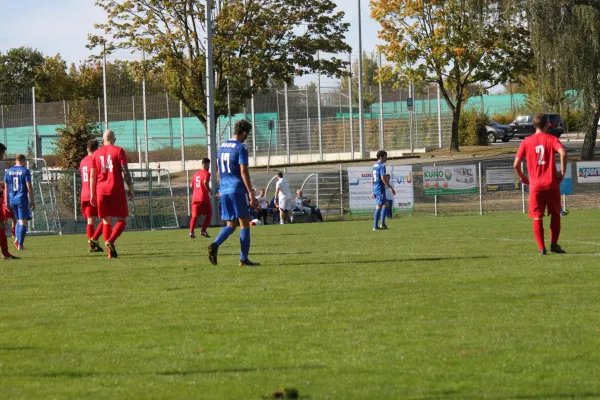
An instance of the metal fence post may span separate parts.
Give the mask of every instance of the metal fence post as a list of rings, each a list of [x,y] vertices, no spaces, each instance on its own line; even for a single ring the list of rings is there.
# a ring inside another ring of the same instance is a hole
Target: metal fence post
[[[438,196],[436,195],[434,195],[434,214],[437,218],[438,214]],[[436,165],[437,164],[433,164],[434,168]]]
[[[67,123],[67,113],[66,100],[63,100],[63,106],[64,122],[66,126]]]
[[[76,178],[76,174],[77,173],[73,172],[73,201],[74,217],[74,221],[77,221],[77,189]]]
[[[135,151],[139,150],[138,149],[138,140],[137,123],[135,109],[135,96],[131,96],[132,102],[132,109],[133,127],[134,147]]]
[[[318,173],[314,176],[316,176],[316,199],[317,207],[319,204],[319,175]]]
[[[4,118],[4,114],[3,110],[4,106],[2,105],[0,105],[1,121],[1,126],[3,131],[4,139],[4,143],[7,147],[8,145],[7,130],[6,130]]]
[[[525,186],[522,182],[521,184],[522,198],[522,212],[525,213],[526,213],[525,193]],[[522,161],[521,165],[521,169],[524,170],[524,164]]]
[[[35,158],[41,158],[42,151],[39,147],[39,140],[37,127],[36,110],[35,87],[33,87],[32,90],[32,112],[33,122],[34,150]]]
[[[384,149],[384,121],[383,117],[384,109],[383,101],[382,84],[381,78],[382,60],[382,56],[379,52],[379,69],[378,73],[379,81],[379,135],[380,149]]]
[[[190,181],[189,170],[185,169],[186,175],[186,179],[187,185],[186,183],[187,195],[187,214],[189,218],[191,215],[191,210],[190,193],[191,195],[190,188]]]
[[[146,169],[149,169],[149,146],[148,131],[147,110],[146,91],[145,70],[144,72],[144,76],[142,80],[142,96],[143,110],[144,130],[145,152],[145,159]],[[142,55],[142,59],[144,63],[145,60],[145,53],[143,50]],[[141,159],[140,164],[141,166]]]
[[[322,131],[322,127],[321,104],[321,85],[320,70],[317,75],[317,108],[318,126],[319,148],[319,157],[320,161],[323,161],[323,152]],[[320,63],[320,52],[317,52],[317,56]]]
[[[291,161],[291,152],[290,139],[289,118],[288,95],[288,86],[286,82],[284,82],[284,99],[285,115],[286,143],[287,163],[289,164]]]
[[[343,193],[344,195],[343,188],[343,169],[342,164],[339,164],[339,172],[340,192],[340,220],[344,221],[344,210]]]
[[[351,61],[352,63],[351,52],[349,55],[349,66],[348,87],[349,94],[348,95],[349,115],[350,121],[349,120],[350,137],[351,159],[354,160],[354,141],[353,130],[354,132],[353,125],[353,112],[352,89],[352,68]]]
[[[412,98],[413,104],[412,109],[410,108],[408,109],[409,115],[409,138],[410,150],[411,154],[414,154],[413,133],[413,128],[414,110],[415,106],[414,101],[414,88],[411,80],[409,84],[409,98]]]
[[[182,170],[186,170],[185,161],[185,153],[184,132],[184,126],[183,107],[183,103],[180,99],[179,105],[180,125],[180,131],[181,153],[181,166]]]
[[[252,133],[253,163],[256,167],[257,162],[257,158],[256,151],[257,148],[256,143],[256,130],[255,111],[255,107],[254,94],[252,94],[251,97],[251,109]],[[250,82],[251,88],[253,85],[253,81],[251,78]]]
[[[148,181],[148,210],[150,229],[152,230],[154,229],[153,216],[153,206],[152,202],[153,198],[153,175],[152,170],[148,169],[147,171]]]
[[[102,112],[101,111],[101,106],[100,99],[98,96],[97,100],[98,116],[98,124],[101,124],[102,122],[102,115],[101,117]]]
[[[478,166],[479,178],[479,198],[480,214],[482,217],[483,213],[483,203],[482,176],[482,166],[481,161]]]
[[[166,105],[166,112],[168,121],[169,131],[170,144],[170,148],[174,148],[174,137],[173,126],[170,111],[169,97],[168,93],[165,93]]]
[[[229,132],[228,139],[231,139],[232,135],[233,135],[232,126],[231,103],[230,92],[230,82],[228,77],[226,77],[227,91],[227,98],[228,114],[228,118]]]
[[[361,2],[362,1],[358,0],[358,49],[359,53],[358,64],[358,95],[359,117],[359,150],[361,158],[362,158],[365,151],[364,140],[364,126],[363,105],[364,107],[363,98],[363,83],[362,42]]]
[[[438,143],[440,150],[443,146],[442,135],[442,129],[441,112],[441,108],[440,89],[439,85],[438,83],[437,90],[437,102],[438,132]]]
[[[107,62],[106,57],[106,44],[103,44],[103,88],[104,110],[104,116],[105,130],[109,130],[108,120],[108,116],[107,112],[108,108],[107,101],[107,79],[106,66]]]

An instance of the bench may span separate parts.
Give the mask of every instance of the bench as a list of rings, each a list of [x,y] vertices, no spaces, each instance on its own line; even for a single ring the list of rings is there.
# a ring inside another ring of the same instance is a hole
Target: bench
[[[318,222],[318,217],[317,219],[316,213],[314,213],[310,216],[303,211],[298,210],[300,209],[294,208],[291,213],[293,218],[293,222],[296,223],[305,223]]]

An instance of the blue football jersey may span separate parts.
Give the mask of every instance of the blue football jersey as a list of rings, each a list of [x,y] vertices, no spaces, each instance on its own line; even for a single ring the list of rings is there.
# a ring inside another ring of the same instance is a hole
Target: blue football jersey
[[[385,194],[385,186],[383,182],[384,175],[386,175],[386,168],[384,163],[378,162],[373,166],[372,174],[373,184],[373,194]]]
[[[221,145],[218,151],[218,167],[220,175],[220,191],[222,195],[227,195],[239,193],[246,193],[247,189],[243,181],[241,173],[240,165],[248,165],[248,150],[245,145],[238,141],[231,139]]]
[[[12,204],[17,204],[28,203],[28,192],[27,183],[31,181],[31,175],[29,170],[22,166],[14,166],[5,171],[4,183],[8,191],[9,201]]]

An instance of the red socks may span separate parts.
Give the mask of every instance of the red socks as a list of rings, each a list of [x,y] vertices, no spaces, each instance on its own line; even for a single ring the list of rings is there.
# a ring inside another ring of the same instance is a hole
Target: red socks
[[[92,239],[94,240],[98,240],[102,234],[103,232],[103,221],[101,221],[96,229],[95,233],[93,233]]]
[[[0,246],[2,253],[2,255],[6,257],[10,256],[10,254],[8,250],[8,246],[6,233],[4,229],[0,229]]]
[[[551,244],[554,245],[558,244],[559,236],[560,236],[561,224],[561,219],[560,215],[552,215],[551,218],[551,223],[550,227],[551,231]]]
[[[212,213],[204,216],[204,219],[202,227],[202,232],[206,232],[207,229],[211,221],[212,217]]]
[[[14,222],[12,225],[11,231],[12,233],[12,237],[16,237],[16,232],[15,234],[16,228],[16,224],[18,223]]]
[[[109,242],[111,237],[112,231],[112,226],[108,224],[105,223],[101,226],[103,226],[103,234],[104,240],[105,242]]]
[[[115,242],[121,235],[124,231],[126,227],[126,221],[122,220],[124,221],[118,221],[115,225],[109,240],[108,239],[109,242],[114,244]]]
[[[540,250],[541,251],[545,249],[544,237],[544,233],[543,220],[533,220],[533,226],[534,236],[537,242],[538,246]]]
[[[195,228],[196,226],[197,220],[197,216],[192,216],[190,222],[190,233],[194,233]]]
[[[91,224],[87,224],[86,228],[86,232],[88,240],[93,238],[94,232],[94,226]]]

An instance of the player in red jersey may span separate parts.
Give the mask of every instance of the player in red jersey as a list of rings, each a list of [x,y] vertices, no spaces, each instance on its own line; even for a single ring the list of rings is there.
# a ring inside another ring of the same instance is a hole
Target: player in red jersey
[[[560,141],[555,137],[546,133],[549,123],[548,114],[537,114],[532,120],[537,132],[523,141],[520,146],[514,162],[514,167],[523,184],[530,185],[529,215],[533,220],[533,231],[542,256],[547,254],[544,239],[543,219],[546,209],[551,217],[551,247],[549,251],[560,254],[566,253],[558,244],[561,226],[560,184],[563,179],[567,164],[567,153]],[[557,172],[555,158],[556,153],[560,154],[561,170]],[[524,175],[521,166],[523,159],[527,164],[529,179]]]
[[[7,207],[5,203],[3,190],[5,190],[4,184],[2,181],[0,184],[0,245],[3,260],[19,259],[19,257],[14,256],[9,252],[8,247],[8,240],[6,234],[5,226],[5,222],[7,219],[7,212],[11,207]],[[2,173],[4,175],[5,166],[3,161],[7,147],[4,144],[0,143],[0,158]],[[13,224],[14,229],[15,224]]]
[[[211,175],[209,171],[210,165],[210,161],[207,157],[202,160],[202,169],[193,176],[190,186],[193,190],[192,207],[192,217],[190,223],[190,238],[194,239],[195,235],[194,231],[198,217],[203,214],[204,218],[201,233],[201,235],[206,238],[210,238],[207,232],[212,216],[212,208],[211,199],[212,193],[209,184]]]
[[[124,182],[127,183],[130,201],[134,198],[133,183],[127,165],[126,153],[123,149],[114,145],[116,138],[114,132],[107,130],[103,136],[103,146],[93,154],[90,178],[90,204],[97,205],[99,217],[103,219],[103,234],[108,253],[108,258],[116,258],[118,255],[116,250],[115,243],[126,227],[126,220],[129,214]],[[118,219],[113,229],[113,218]]]
[[[88,155],[80,162],[80,172],[82,185],[81,190],[81,208],[83,216],[87,219],[87,225],[86,230],[90,252],[102,252],[104,251],[100,246],[98,240],[103,232],[103,225],[101,222],[95,230],[96,221],[98,216],[98,209],[90,203],[90,175],[92,167],[93,153],[98,150],[99,144],[96,139],[93,139],[88,142],[87,148]]]

